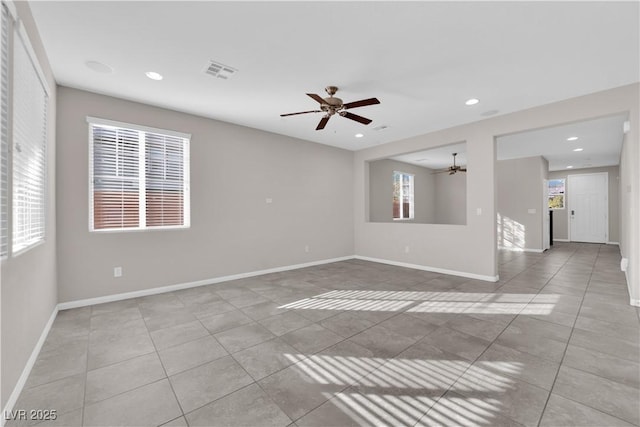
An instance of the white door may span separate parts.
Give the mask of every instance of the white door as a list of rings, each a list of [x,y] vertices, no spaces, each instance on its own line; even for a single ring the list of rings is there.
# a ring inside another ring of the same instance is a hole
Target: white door
[[[569,175],[567,190],[570,227],[570,240],[579,242],[606,243],[608,238],[608,173],[598,173],[596,174]]]

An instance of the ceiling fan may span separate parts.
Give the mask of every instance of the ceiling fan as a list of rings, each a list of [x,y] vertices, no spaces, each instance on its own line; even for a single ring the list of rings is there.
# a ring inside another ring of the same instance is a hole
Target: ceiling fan
[[[436,174],[439,173],[448,172],[450,176],[451,175],[455,174],[458,172],[467,172],[467,168],[465,166],[465,168],[456,165],[456,157],[458,153],[452,153],[453,159],[453,165],[445,169],[442,169],[432,173]]]
[[[330,117],[337,113],[340,116],[356,121],[367,126],[372,120],[352,113],[344,110],[371,105],[378,104],[381,102],[376,98],[371,98],[347,103],[343,103],[342,99],[333,96],[338,91],[338,87],[334,86],[328,86],[324,89],[329,95],[329,97],[323,98],[316,94],[306,94],[320,104],[320,109],[286,114],[281,114],[280,117],[303,114],[321,112],[326,113],[317,125],[316,130],[324,129]]]

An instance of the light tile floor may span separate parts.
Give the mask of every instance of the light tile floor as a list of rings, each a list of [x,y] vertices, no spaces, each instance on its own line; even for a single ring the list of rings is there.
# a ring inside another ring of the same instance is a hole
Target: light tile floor
[[[355,260],[60,312],[15,409],[56,409],[59,418],[49,425],[81,426],[135,425],[140,426],[234,426],[468,425],[497,426],[639,425],[639,309],[630,306],[617,246],[559,243],[544,254],[500,252],[500,282],[492,283]]]

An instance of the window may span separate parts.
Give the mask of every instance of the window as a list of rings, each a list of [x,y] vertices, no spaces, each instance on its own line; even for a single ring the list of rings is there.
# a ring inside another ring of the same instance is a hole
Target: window
[[[549,209],[565,209],[565,179],[554,179],[548,181],[548,193]]]
[[[8,217],[9,199],[8,183],[9,177],[9,153],[8,148],[9,144],[8,125],[8,56],[9,44],[8,21],[8,12],[5,5],[1,5],[1,10],[0,33],[0,111],[1,115],[0,120],[0,257],[5,257],[8,255],[9,227]]]
[[[92,118],[88,118],[90,131],[90,231],[111,230],[132,230],[166,228],[188,228],[190,223],[189,198],[189,135]]]
[[[13,113],[12,124],[13,148],[12,157],[13,179],[13,217],[13,242],[12,251],[17,252],[44,240],[45,230],[45,202],[47,115],[47,94],[29,53],[27,45],[18,32],[16,32],[13,54]]]
[[[14,11],[7,8],[7,4],[2,4],[1,32],[0,105],[1,116],[0,125],[0,135],[1,139],[0,160],[2,170],[0,174],[1,232],[0,252],[3,257],[23,251],[45,240],[46,205],[46,166],[48,91],[46,82],[23,26],[16,24]]]
[[[414,219],[414,176],[415,175],[401,172],[395,171],[393,173],[393,220],[410,219]]]

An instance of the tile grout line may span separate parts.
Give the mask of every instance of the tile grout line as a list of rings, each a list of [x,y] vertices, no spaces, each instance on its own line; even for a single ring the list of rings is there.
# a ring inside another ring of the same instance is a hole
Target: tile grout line
[[[578,308],[569,336],[566,341],[565,347],[557,369],[546,400],[538,420],[537,426],[539,427],[542,421],[552,394],[560,371],[562,367],[571,338],[580,312],[582,308],[583,301],[588,289],[595,266],[592,265],[588,280],[587,285],[584,290],[580,301],[580,305]],[[578,249],[567,262],[580,250]],[[597,259],[598,255],[596,255],[593,265]],[[600,250],[600,247],[598,247],[598,254]]]
[[[566,343],[565,349],[552,384],[539,420],[537,426],[540,427],[541,422],[554,389],[560,371],[563,365],[567,350],[577,322],[585,297],[591,284],[591,280],[595,269],[595,265],[599,256],[602,245],[599,245],[597,254],[593,263],[589,277],[589,281],[583,293],[577,315]],[[562,397],[584,406],[588,407],[599,412],[626,422],[629,422],[615,415],[604,412],[585,403],[576,401],[576,400],[562,396]],[[606,378],[595,375],[601,378],[607,379]],[[583,372],[589,372],[578,369]]]
[[[184,411],[175,391],[175,390],[160,356],[159,352],[155,343],[152,337],[148,327],[147,322],[143,316],[141,316],[147,330],[147,333],[155,350],[155,354],[159,361],[165,375],[165,378],[159,380],[154,382],[150,383],[151,384],[161,381],[166,378],[167,381],[182,415],[180,415],[186,419]],[[184,304],[178,297],[176,297],[180,302]],[[149,384],[146,384],[140,387],[143,387]],[[165,423],[170,421],[172,421],[168,419]],[[175,296],[174,292],[170,293]],[[138,303],[138,311],[140,309]]]
[[[414,426],[419,424],[420,420],[426,416],[439,401],[445,395],[450,391],[457,392],[452,390],[453,386],[465,375],[490,347],[494,345],[498,339],[504,332],[517,318],[524,308],[507,324],[502,330],[489,344],[469,365],[456,380],[442,395],[438,397],[435,403],[431,407],[420,419]],[[496,292],[514,278],[525,272],[540,262],[538,259],[537,261],[528,266],[522,271],[512,278],[510,279],[492,293]],[[573,253],[552,276],[547,281],[544,286],[554,277],[561,268],[565,266],[573,255]],[[547,391],[540,386],[532,384],[522,379],[517,379],[517,380],[538,388]],[[544,407],[540,414],[540,420],[544,413]],[[552,386],[548,391],[548,397],[551,394]],[[539,295],[543,288],[545,287],[543,286],[536,295]],[[515,422],[518,422],[506,416],[504,417]],[[545,360],[547,360],[534,355],[530,355]],[[522,353],[529,354],[526,351]]]
[[[91,323],[93,311],[93,305],[89,311],[88,327],[87,338],[86,362],[84,378],[83,396],[81,412],[81,426],[85,426],[85,415],[86,399],[86,395],[88,379],[89,366],[89,362],[91,335]]]
[[[569,343],[575,329],[575,325],[576,323],[586,295],[589,288],[591,284],[591,280],[595,270],[595,262],[591,268],[591,272],[589,276],[589,282],[585,288],[582,294],[582,298],[580,302],[580,306],[578,309],[578,314],[576,314],[576,317],[573,322],[573,326],[571,328],[571,332],[566,342],[565,349],[562,359],[559,364],[558,371],[556,371],[556,375],[550,391],[541,414],[538,424],[539,425],[543,415],[546,409],[549,399],[557,378],[560,369],[568,348]],[[255,380],[246,370],[241,364],[239,364],[234,354],[240,353],[238,352],[232,354],[228,352],[227,355],[231,356],[234,361],[240,365],[240,366],[245,372],[253,381],[245,386],[239,388],[213,401],[206,403],[203,407],[230,395],[234,393],[250,386],[250,385],[257,384],[260,388],[269,398],[271,401],[271,396],[263,389],[259,382],[283,370],[302,362],[311,356],[305,356],[305,358],[293,364],[274,372],[271,374],[259,380]],[[325,348],[313,353],[313,355],[317,354],[323,351],[331,348],[351,339],[351,338],[368,330],[383,323],[396,317],[401,314],[407,314],[406,311],[406,307],[399,311],[394,314],[376,323],[374,323],[370,326],[348,337],[341,337],[341,340]],[[86,390],[87,382],[87,378],[89,370],[88,366],[89,350],[89,341],[87,341],[87,363],[85,369],[84,390],[82,412],[82,422],[84,425],[85,407],[85,403],[87,388]],[[528,266],[522,271],[505,282],[498,288],[497,288],[490,293],[495,293],[499,289],[503,287],[508,283],[515,278],[519,276],[531,268],[541,263],[545,258],[538,258],[535,262]],[[522,310],[508,323],[504,327],[499,335],[494,338],[480,355],[474,359],[471,363],[472,364],[478,361],[481,356],[486,352],[491,345],[493,345],[500,335],[505,329],[509,327],[514,320],[519,316],[522,311]],[[542,288],[539,289],[536,295],[540,294],[548,284],[551,279],[556,276],[561,269],[575,256],[579,253],[579,250],[575,250],[572,254],[556,272],[545,284]],[[336,316],[347,311],[337,311],[335,314],[327,318],[318,320],[307,319],[313,323],[287,332],[288,333],[293,332],[306,327],[316,324],[324,328],[320,323],[325,320]],[[166,370],[162,361],[159,357],[159,351],[155,343],[151,337],[152,342],[154,346],[156,356],[159,358],[162,367],[165,374],[165,378],[149,383],[152,384],[162,380],[166,378],[168,381],[169,377],[167,374]],[[305,416],[319,407],[323,405],[327,402],[332,400],[336,398],[335,393],[331,398],[324,401],[319,405],[310,410],[300,417],[296,419],[298,420]],[[111,364],[103,366],[104,367],[110,366],[140,357],[144,355],[140,355],[121,361],[115,362]],[[274,340],[277,338],[281,338],[281,336],[275,336],[268,340],[254,345],[247,348],[247,349],[255,347],[269,341]],[[182,415],[186,420],[186,415],[179,402],[175,393],[172,386],[172,391],[181,410]],[[378,366],[370,372],[360,377],[361,378],[374,372],[378,371],[386,363],[384,363]],[[408,347],[409,348],[415,345],[430,334],[428,333]],[[212,336],[217,343],[217,339],[213,335],[205,326],[208,336]],[[354,384],[359,380],[357,379],[350,382],[350,385],[346,386],[343,390],[348,388]],[[450,390],[452,386],[450,386],[442,395],[438,397],[438,400],[443,396]],[[151,333],[148,329],[146,322],[142,316],[144,323],[147,328],[147,333],[150,337]],[[204,327],[200,318],[194,316],[200,325]],[[601,245],[598,249],[598,253],[596,256],[596,260],[600,255]],[[251,318],[253,323],[261,325],[257,320]],[[420,417],[421,420],[431,409],[431,408]],[[109,397],[110,398],[127,392],[131,390],[128,390],[113,396]],[[238,311],[242,312],[242,308],[234,307],[237,309],[233,311]],[[201,339],[205,336],[188,341],[189,343],[198,339]],[[265,297],[274,303],[279,304],[277,302],[267,297]],[[148,384],[147,384],[134,388],[133,390],[143,387]],[[91,333],[91,329],[89,325],[89,331],[87,335],[88,337]],[[463,374],[458,377],[459,378],[470,369],[468,367]],[[400,354],[407,349],[393,356],[395,358]],[[191,369],[195,369],[197,367],[193,367],[181,372],[187,371]],[[185,344],[183,343],[166,348],[172,348],[178,345]],[[176,294],[176,296],[184,305],[184,301],[182,301]],[[197,408],[189,412],[190,413],[201,408]],[[596,409],[592,408],[597,411],[602,413],[606,413]],[[154,353],[153,351],[148,353],[145,353],[145,355],[149,354]],[[582,403],[577,402],[588,407],[591,407]],[[637,309],[636,312],[640,315],[640,313]],[[90,323],[91,319],[91,315],[88,322]],[[437,325],[433,325],[439,327],[443,325]],[[274,315],[269,317],[277,316],[278,314]],[[258,295],[262,295],[254,291]],[[211,362],[206,362],[203,364],[210,363]],[[169,380],[170,386],[172,382]],[[554,324],[554,322],[548,322]],[[244,351],[244,349],[239,351]],[[101,369],[101,367],[96,369]],[[170,326],[166,328],[170,328]],[[530,303],[531,301],[527,302]],[[224,346],[221,347],[224,348]]]

